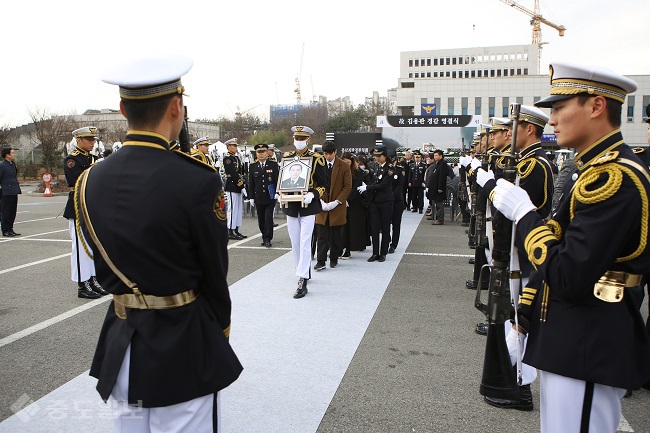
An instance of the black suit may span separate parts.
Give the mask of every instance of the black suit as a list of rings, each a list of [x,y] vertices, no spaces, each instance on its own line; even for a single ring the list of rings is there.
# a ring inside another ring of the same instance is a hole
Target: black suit
[[[17,178],[17,169],[15,164],[5,159],[0,162],[0,208],[1,220],[0,225],[3,233],[13,232],[13,226],[17,212],[17,205],[18,195],[22,193]]]
[[[224,197],[221,179],[213,168],[185,154],[169,150],[169,144],[157,135],[129,133],[120,151],[87,171],[87,209],[98,238],[117,268],[136,284],[144,295],[169,296],[193,289],[200,293],[196,300],[180,307],[165,309],[144,309],[126,308],[126,320],[117,316],[112,301],[108,309],[90,371],[90,375],[99,379],[97,389],[105,401],[112,391],[127,347],[131,345],[129,392],[129,403],[134,404],[139,400],[144,408],[172,405],[217,392],[235,381],[243,370],[226,337],[230,327],[231,305],[226,277],[228,265],[226,217],[223,207]],[[98,279],[104,289],[113,294],[127,294],[133,292],[115,275],[100,253],[95,253],[95,262]],[[172,173],[175,180],[160,188],[160,179],[168,178]],[[93,251],[100,251],[94,244]]]
[[[275,197],[279,168],[278,163],[267,159],[264,164],[264,169],[259,161],[249,166],[249,190],[250,199],[253,199],[256,207],[259,228],[262,235],[263,242],[270,242],[273,237],[273,213],[276,202]]]

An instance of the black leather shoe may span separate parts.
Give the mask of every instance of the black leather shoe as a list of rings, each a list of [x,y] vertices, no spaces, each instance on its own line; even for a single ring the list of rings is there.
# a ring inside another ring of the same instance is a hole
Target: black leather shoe
[[[418,212],[419,214],[423,214],[423,210],[419,210]]]
[[[417,209],[414,209],[410,212],[415,213],[417,212]]]
[[[390,248],[389,246],[388,252],[389,254],[393,254],[395,252],[395,248],[391,246]]]
[[[11,232],[4,232],[3,235],[5,237],[12,237],[17,236],[15,235]]]
[[[346,250],[342,255],[343,256],[339,257],[340,259],[344,260],[348,260],[351,256],[350,251]]]
[[[14,236],[19,236],[22,234],[18,233],[16,233],[13,229],[9,232]]]
[[[374,254],[369,257],[367,261],[369,262],[373,262],[378,260],[380,256],[378,255],[374,255]]]
[[[95,276],[94,276],[89,280],[92,290],[98,293],[103,296],[107,295],[110,293],[108,292],[102,288],[98,281],[97,281]]]
[[[266,241],[264,246],[268,248],[271,248],[272,247],[272,243],[270,241]]]
[[[488,331],[488,323],[481,322],[476,325],[475,332],[480,335],[487,335]]]
[[[384,262],[386,259],[386,255],[381,255],[376,259],[380,262]]]
[[[238,230],[238,228],[234,230],[234,233],[239,236],[243,239],[247,238],[248,236],[241,234]]]
[[[433,220],[433,217],[431,216],[426,217],[427,220]]]
[[[323,262],[317,262],[314,267],[315,272],[316,271],[319,271],[324,269],[326,268],[326,264]]]
[[[274,227],[278,227],[279,224],[277,223],[273,223],[273,227],[276,228]]]
[[[229,229],[229,239],[236,240],[242,240],[243,238],[235,233],[235,231],[231,229],[230,231]]]
[[[330,261],[330,263],[329,267],[332,268],[337,268],[338,264],[338,261]]]
[[[467,280],[466,283],[466,288],[472,290],[476,290],[478,284],[477,281],[471,280]]]
[[[524,411],[532,411],[534,407],[532,398],[532,394],[530,389],[530,385],[522,385],[518,388],[520,389],[521,398],[517,400],[498,399],[494,398],[484,397],[485,401],[492,406],[500,408],[509,409],[514,409]]]
[[[86,281],[82,283],[79,283],[78,290],[78,298],[93,299],[97,299],[101,297],[101,295],[93,290],[91,286],[89,281]]]
[[[261,242],[261,245],[259,246],[265,247],[266,246],[266,242]]]
[[[475,258],[471,258],[468,260],[468,264],[475,264]]]
[[[307,286],[307,280],[303,278],[300,278],[298,283],[298,287],[293,297],[294,299],[298,299],[303,297],[308,293]]]

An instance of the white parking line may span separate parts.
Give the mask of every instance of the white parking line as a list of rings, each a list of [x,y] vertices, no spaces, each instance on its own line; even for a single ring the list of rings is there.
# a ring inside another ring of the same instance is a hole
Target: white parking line
[[[3,270],[0,270],[0,275],[3,274],[14,271],[44,263],[55,260],[65,257],[71,256],[71,253],[67,253],[62,255],[50,257],[46,259],[41,260],[25,264]]]
[[[624,417],[621,414],[621,417],[619,425],[617,432],[633,433],[634,431],[633,429]]]
[[[58,230],[49,232],[39,233],[31,235],[24,236],[11,238],[3,239],[0,240],[0,243],[10,242],[20,240],[31,238],[38,236],[41,236],[56,233],[64,232],[68,232],[70,230],[68,229],[61,229],[63,230]]]
[[[469,258],[473,258],[474,256],[475,255],[457,254],[452,254],[432,253],[428,253],[410,252],[406,252],[403,254],[408,255],[424,256],[445,257],[454,257]]]
[[[20,224],[34,222],[49,220],[53,219],[57,219],[57,217],[50,217],[46,218],[37,219],[21,221],[17,221],[13,224]],[[28,210],[27,212],[29,212]]]
[[[89,309],[95,306],[111,300],[113,296],[107,296],[94,300],[52,318],[44,321],[6,337],[0,340],[0,348],[4,346],[34,333],[64,320]]]

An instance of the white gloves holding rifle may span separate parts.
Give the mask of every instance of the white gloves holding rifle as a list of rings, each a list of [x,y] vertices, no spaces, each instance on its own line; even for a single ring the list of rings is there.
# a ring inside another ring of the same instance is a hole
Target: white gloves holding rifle
[[[491,192],[490,197],[495,207],[507,218],[516,223],[528,213],[537,209],[530,199],[526,191],[519,187],[512,184],[504,179],[500,179],[496,181],[496,186]]]

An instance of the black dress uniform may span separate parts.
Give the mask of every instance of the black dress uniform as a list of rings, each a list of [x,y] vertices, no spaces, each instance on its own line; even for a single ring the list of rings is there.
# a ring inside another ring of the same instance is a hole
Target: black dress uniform
[[[270,247],[273,236],[273,213],[276,202],[275,198],[276,188],[279,172],[279,167],[277,162],[273,161],[269,158],[264,163],[257,161],[249,166],[249,189],[250,199],[254,200],[257,213],[259,230],[262,234],[262,246]]]
[[[424,191],[425,187],[423,185],[425,181],[425,173],[428,165],[421,161],[418,163],[414,163],[411,167],[409,178],[409,182],[412,186],[411,187],[413,212],[418,211],[422,213],[424,206]]]
[[[69,193],[68,198],[63,215],[64,218],[71,219],[75,219],[74,200],[74,188],[78,178],[83,172],[96,162],[96,156],[75,146],[73,151],[64,158],[64,172],[67,185],[72,189]]]
[[[369,213],[372,243],[373,253],[369,261],[379,260],[384,261],[389,249],[390,239],[390,227],[394,200],[394,196],[392,187],[395,171],[387,161],[383,166],[379,166],[374,176],[374,184],[367,185],[366,192],[369,197],[370,206]],[[380,242],[380,231],[381,233],[381,245]]]
[[[394,198],[391,219],[392,235],[388,252],[393,253],[398,245],[401,229],[402,216],[405,209],[405,203],[403,194],[406,175],[406,164],[397,163],[394,167],[394,171],[392,183],[393,195]]]
[[[144,408],[168,406],[217,392],[235,381],[243,369],[227,340],[230,330],[231,304],[226,277],[228,265],[226,218],[221,180],[214,169],[182,153],[169,151],[169,143],[159,135],[140,132],[129,132],[120,152],[88,171],[85,191],[87,212],[100,242],[117,269],[135,283],[142,294],[168,298],[176,295],[186,300],[196,298],[183,305],[165,309],[116,308],[116,301],[111,302],[107,312],[90,372],[91,376],[98,378],[97,388],[104,401],[108,398],[116,381],[127,346],[132,345],[129,382],[129,404],[140,403]],[[112,270],[102,255],[96,253],[95,260],[99,278],[105,288],[114,295],[134,296],[132,291]],[[176,178],[162,190],[158,180],[167,178],[171,172]]]
[[[650,344],[640,312],[633,300],[633,292],[641,290],[633,276],[646,273],[650,266],[650,249],[648,243],[648,208],[650,185],[650,175],[646,167],[623,142],[622,133],[618,130],[596,143],[576,158],[577,170],[567,178],[556,214],[546,225],[537,213],[530,212],[517,223],[517,232],[524,240],[526,252],[545,282],[543,289],[529,293],[521,302],[535,304],[524,362],[542,370],[585,381],[626,389],[635,389],[650,378]],[[622,298],[611,297],[606,301],[616,278],[622,278]],[[599,290],[597,285],[599,278],[606,288]]]

